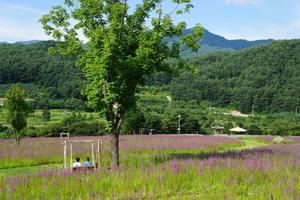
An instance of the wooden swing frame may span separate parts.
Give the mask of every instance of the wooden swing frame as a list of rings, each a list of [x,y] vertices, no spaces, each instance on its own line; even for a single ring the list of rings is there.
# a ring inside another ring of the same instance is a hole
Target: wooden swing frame
[[[69,138],[70,137],[70,133],[60,133],[60,138]]]
[[[101,160],[101,152],[102,140],[98,139],[99,140],[64,140],[63,144],[64,146],[64,161],[63,165],[65,170],[67,170],[68,168],[67,159],[68,155],[68,151],[67,150],[69,145],[69,156],[70,158],[69,169],[77,169],[72,167],[73,159],[73,144],[84,143],[90,143],[91,145],[91,152],[92,156],[91,157],[91,161],[93,165],[93,167],[79,167],[78,169],[92,169],[96,170],[99,166],[100,168]],[[96,144],[97,148],[95,152],[94,150],[94,144]],[[96,163],[95,160],[95,153],[96,155]]]

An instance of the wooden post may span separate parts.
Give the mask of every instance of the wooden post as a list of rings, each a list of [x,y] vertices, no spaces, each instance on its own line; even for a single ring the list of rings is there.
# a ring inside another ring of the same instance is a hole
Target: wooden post
[[[91,143],[92,147],[92,164],[94,165],[95,164],[94,151],[94,143],[93,142]]]
[[[72,149],[72,143],[70,143],[70,168],[72,168],[73,157],[71,156],[73,156]]]
[[[64,169],[67,169],[67,143],[65,140],[63,144],[64,144],[64,161],[63,166],[64,164]]]
[[[101,163],[100,158],[100,142],[98,139],[97,144],[97,162],[99,168],[100,166],[100,161]]]

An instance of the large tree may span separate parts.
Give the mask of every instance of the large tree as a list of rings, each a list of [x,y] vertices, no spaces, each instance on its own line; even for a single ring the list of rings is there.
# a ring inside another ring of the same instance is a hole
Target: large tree
[[[15,140],[17,144],[19,144],[22,136],[22,132],[25,127],[26,129],[27,123],[28,111],[29,111],[28,107],[25,101],[25,91],[21,86],[17,84],[13,84],[9,89],[6,94],[6,99],[4,105],[6,107],[7,111],[7,115],[6,119],[7,121],[11,126],[13,130]]]
[[[166,13],[163,4],[163,0],[140,0],[138,4],[131,10],[129,0],[65,0],[63,5],[56,6],[47,14],[43,16],[40,20],[46,33],[51,36],[56,40],[60,41],[55,48],[50,49],[50,52],[76,56],[77,60],[77,65],[83,68],[88,81],[88,85],[85,91],[92,106],[98,109],[104,109],[107,120],[111,123],[111,151],[113,166],[119,166],[119,132],[125,113],[135,106],[138,87],[144,84],[145,80],[145,76],[157,71],[168,71],[168,65],[164,62],[167,58],[180,56],[180,50],[190,48],[195,51],[198,49],[198,40],[203,36],[203,29],[198,24],[193,30],[191,34],[187,35],[183,35],[183,31],[186,27],[186,23],[182,22],[175,24],[172,19],[173,15],[181,15],[189,12],[192,7],[191,0],[169,0],[174,5],[174,9],[168,8]],[[81,40],[85,38],[86,44]]]

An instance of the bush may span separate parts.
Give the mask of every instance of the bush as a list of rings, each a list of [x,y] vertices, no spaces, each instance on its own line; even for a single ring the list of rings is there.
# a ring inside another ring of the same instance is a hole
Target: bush
[[[140,110],[136,109],[132,111],[127,113],[125,117],[124,122],[123,121],[121,132],[126,134],[127,133],[139,133],[140,130],[142,130],[145,124],[145,118],[144,114]]]
[[[223,133],[226,134],[230,135],[231,134],[233,133],[229,130],[232,129],[234,127],[232,123],[230,122],[229,122],[224,125],[224,129]]]
[[[78,110],[85,110],[87,107],[87,103],[79,99],[73,98],[69,99],[68,98],[65,102],[65,108],[69,109]]]
[[[29,126],[28,128],[27,126],[26,136],[29,137],[40,137],[44,135],[44,131],[41,131],[45,129],[43,128],[37,128],[33,126]]]
[[[250,135],[261,135],[263,133],[261,129],[255,124],[250,124],[247,129],[247,133]]]
[[[150,131],[148,130],[153,129],[159,132],[161,129],[161,121],[160,116],[159,114],[154,112],[152,112],[148,113],[145,117],[146,117],[145,124],[145,131]]]
[[[43,110],[42,115],[42,119],[45,121],[50,121],[51,117],[51,113],[47,107],[46,106]]]
[[[62,123],[58,123],[49,125],[45,127],[38,127],[40,128],[34,127],[28,127],[26,136],[31,137],[39,137],[43,136],[52,137],[59,137],[61,132],[62,133],[70,133],[70,135],[77,136],[85,136],[89,135],[90,136],[103,135],[108,131],[107,128],[108,127],[105,121],[100,121],[86,122],[82,121],[84,122],[76,122],[66,125]]]
[[[68,132],[68,129],[66,125],[65,127],[65,125],[61,123],[56,123],[58,124],[52,124],[46,127],[40,128],[40,132],[41,131],[39,135],[40,136],[59,137],[61,132],[62,133]]]
[[[9,128],[5,125],[1,123],[0,126],[0,134],[2,132],[6,132],[8,129]]]
[[[199,123],[197,119],[192,117],[188,117],[182,124],[182,133],[200,133],[204,132],[200,129],[200,127]]]
[[[101,123],[97,122],[88,123],[86,122],[77,122],[68,126],[67,129],[70,134],[74,136],[78,136],[87,135],[91,136],[104,135],[105,131],[105,129]]]
[[[72,112],[72,114],[65,117],[62,122],[64,125],[68,125],[78,122],[82,121],[81,117],[82,116],[78,114],[78,115],[74,112]]]

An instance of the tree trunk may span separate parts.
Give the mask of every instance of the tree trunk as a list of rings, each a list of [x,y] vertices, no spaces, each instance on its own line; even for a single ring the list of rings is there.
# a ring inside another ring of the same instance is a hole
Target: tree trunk
[[[14,128],[13,130],[14,134],[14,138],[17,145],[19,145],[20,141],[18,137],[18,133]]]
[[[118,167],[119,165],[119,130],[113,130],[113,131],[111,135],[111,152],[112,166],[114,167]]]
[[[18,132],[17,135],[17,145],[19,145],[20,144],[21,136],[20,137],[20,132]]]
[[[121,125],[125,114],[124,110],[123,110],[119,107],[117,110],[115,114],[112,109],[113,106],[112,105],[108,107],[107,118],[112,122],[111,137],[111,153],[112,167],[118,167],[119,165],[119,138]]]
[[[17,135],[15,131],[16,130],[13,130],[14,134],[14,138],[17,145]]]

